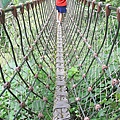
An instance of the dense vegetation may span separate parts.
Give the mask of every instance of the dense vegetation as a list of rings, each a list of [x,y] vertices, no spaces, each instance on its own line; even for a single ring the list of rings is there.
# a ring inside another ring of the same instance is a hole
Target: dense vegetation
[[[97,0],[97,2],[101,2],[99,1],[106,3],[104,4],[108,3],[112,4],[111,5],[115,7],[119,7],[120,5],[120,1],[118,0]]]
[[[106,4],[107,3],[109,3],[115,7],[119,7],[120,5],[120,1],[118,0],[95,0],[98,2],[102,1],[103,2]],[[13,0],[11,1],[15,4],[22,3],[24,3],[29,0]]]
[[[13,0],[11,1],[15,4],[22,3],[24,3],[29,0]]]

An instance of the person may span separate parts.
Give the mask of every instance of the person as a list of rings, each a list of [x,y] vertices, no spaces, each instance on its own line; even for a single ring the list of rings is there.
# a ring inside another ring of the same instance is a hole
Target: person
[[[56,4],[57,16],[57,22],[60,24],[62,21],[63,13],[66,13],[68,11],[66,9],[67,5],[67,1],[65,0],[56,0]]]

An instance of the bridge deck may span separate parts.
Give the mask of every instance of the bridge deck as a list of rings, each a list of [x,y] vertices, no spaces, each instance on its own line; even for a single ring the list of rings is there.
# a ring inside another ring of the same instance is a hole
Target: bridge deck
[[[62,30],[61,25],[57,25],[57,47],[56,62],[56,82],[55,97],[54,102],[53,117],[54,115],[53,120],[66,120],[70,118],[70,114],[69,111],[70,105],[68,103],[68,98],[67,100],[68,95],[66,86],[65,75],[64,66],[63,45],[62,34]]]

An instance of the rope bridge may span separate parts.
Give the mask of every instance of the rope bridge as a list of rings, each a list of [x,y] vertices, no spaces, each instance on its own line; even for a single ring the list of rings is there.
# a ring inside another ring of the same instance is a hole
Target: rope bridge
[[[115,8],[108,4],[106,6],[100,2],[98,3],[94,1],[80,0],[68,0],[67,13],[63,19],[62,26],[56,23],[56,11],[54,5],[54,0],[37,0],[16,6],[12,6],[6,10],[0,10],[0,23],[1,21],[0,30],[0,75],[0,120],[42,120],[40,119],[49,120],[107,120],[120,120],[120,88],[119,84],[120,80],[120,35],[119,31],[120,25],[120,8]]]

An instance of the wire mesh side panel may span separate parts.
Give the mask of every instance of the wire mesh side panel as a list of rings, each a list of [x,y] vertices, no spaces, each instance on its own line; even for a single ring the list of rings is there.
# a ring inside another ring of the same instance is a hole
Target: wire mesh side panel
[[[55,22],[55,15],[53,6],[51,3],[51,1],[37,0],[38,1],[28,2],[17,7],[13,6],[8,10],[5,11],[1,10],[0,13],[0,23],[1,21],[0,30],[0,75],[0,119],[10,120],[21,119],[33,120],[44,119],[52,119],[52,109],[53,103],[54,92],[55,74],[55,58],[54,54],[56,49],[55,39],[56,37],[56,28],[54,24]]]
[[[71,107],[70,111],[71,113],[71,119],[92,120],[104,120],[108,119],[112,120],[115,119],[117,120],[120,116],[119,117],[120,111],[120,89],[119,85],[120,79],[120,40],[119,42],[120,35],[119,30],[120,26],[120,22],[119,18],[120,16],[119,7],[117,10],[117,15],[115,10],[110,10],[109,4],[104,7],[101,6],[102,3],[97,3],[93,1],[78,1],[72,0],[74,1],[68,1],[67,12],[65,20],[64,18],[63,27],[63,35],[65,39],[64,44],[64,54],[65,58],[66,74],[67,72],[66,78],[68,89],[69,99]]]

